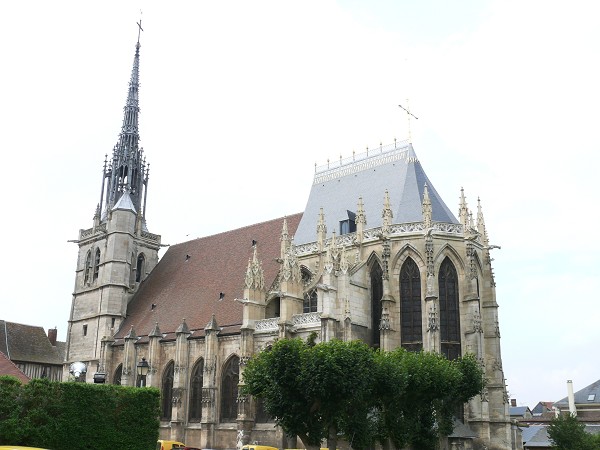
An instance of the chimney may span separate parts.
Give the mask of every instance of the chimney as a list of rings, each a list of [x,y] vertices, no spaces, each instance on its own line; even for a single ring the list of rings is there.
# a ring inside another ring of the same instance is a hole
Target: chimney
[[[567,382],[568,398],[568,402],[570,414],[573,416],[577,416],[577,413],[575,405],[573,386],[572,380],[568,380]]]
[[[53,329],[48,329],[48,338],[52,346],[56,346],[57,338],[57,331],[56,327]]]
[[[511,399],[511,407],[515,407],[517,406],[517,402],[516,399]]]

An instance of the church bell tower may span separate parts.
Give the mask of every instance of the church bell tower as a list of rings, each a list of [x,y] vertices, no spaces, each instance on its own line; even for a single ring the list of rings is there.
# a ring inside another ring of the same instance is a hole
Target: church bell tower
[[[68,329],[65,372],[72,362],[84,362],[87,370],[86,380],[91,381],[94,373],[104,370],[99,366],[102,339],[113,336],[126,316],[128,303],[146,277],[158,262],[158,251],[161,245],[161,237],[148,231],[146,224],[146,200],[148,184],[149,167],[139,143],[140,139],[138,125],[139,111],[139,68],[140,46],[139,32],[124,113],[122,128],[110,159],[105,158],[102,174],[100,201],[96,208],[91,228],[80,230],[77,242],[79,248],[73,297]]]

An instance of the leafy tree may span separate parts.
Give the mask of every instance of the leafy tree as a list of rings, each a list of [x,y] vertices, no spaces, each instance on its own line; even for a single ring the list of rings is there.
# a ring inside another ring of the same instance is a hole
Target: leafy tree
[[[558,450],[597,450],[600,446],[600,435],[594,435],[590,434],[585,431],[585,425],[577,420],[576,416],[572,416],[570,413],[553,418],[548,430],[548,434],[550,438],[556,446]]]
[[[321,440],[328,438],[329,448],[335,448],[338,433],[345,435],[355,449],[367,448],[371,442],[368,415],[373,404],[372,397],[374,366],[374,353],[367,345],[359,341],[345,342],[335,340],[314,345],[312,340],[307,343],[299,339],[277,341],[272,348],[258,354],[249,361],[243,373],[244,391],[263,400],[264,407],[288,435],[298,435],[307,448],[319,448]]]
[[[299,436],[306,448],[315,448],[327,437],[329,448],[335,448],[337,435],[342,434],[355,449],[371,448],[376,439],[383,443],[390,442],[399,449],[410,444],[415,450],[435,448],[440,436],[451,434],[453,427],[452,419],[463,404],[484,388],[483,370],[473,355],[450,361],[440,354],[425,352],[415,353],[400,349],[390,352],[375,352],[360,341],[344,342],[336,340],[316,344],[295,339],[278,341],[273,347],[255,356],[250,360],[243,373],[243,391],[263,400],[263,406],[288,435]]]
[[[389,440],[399,449],[409,444],[415,449],[434,449],[440,437],[451,433],[453,428],[453,417],[468,400],[482,391],[484,384],[483,371],[476,359],[471,355],[450,361],[440,354],[428,352],[411,352],[399,348],[390,352],[381,352],[377,353],[376,389],[375,394],[378,404],[375,417],[378,433],[378,440],[383,443]]]

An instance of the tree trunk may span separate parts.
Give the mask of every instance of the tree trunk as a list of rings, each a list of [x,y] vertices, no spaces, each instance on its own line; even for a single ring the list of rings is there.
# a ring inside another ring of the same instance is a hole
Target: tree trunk
[[[327,439],[328,445],[328,449],[331,450],[336,450],[337,446],[337,427],[336,427],[332,425],[329,426],[328,435],[328,441]]]

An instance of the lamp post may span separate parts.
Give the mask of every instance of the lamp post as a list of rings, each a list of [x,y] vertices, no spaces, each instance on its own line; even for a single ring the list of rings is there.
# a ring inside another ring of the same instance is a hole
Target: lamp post
[[[145,387],[146,381],[146,376],[149,370],[149,364],[143,356],[141,360],[137,365],[137,374],[140,380],[139,386],[141,387]]]

